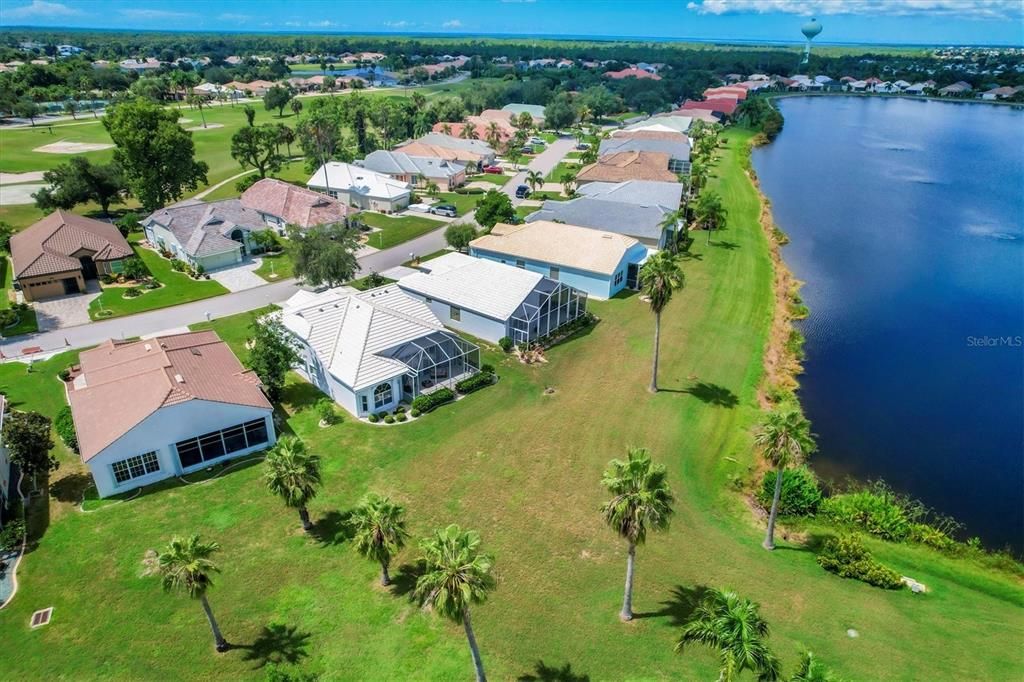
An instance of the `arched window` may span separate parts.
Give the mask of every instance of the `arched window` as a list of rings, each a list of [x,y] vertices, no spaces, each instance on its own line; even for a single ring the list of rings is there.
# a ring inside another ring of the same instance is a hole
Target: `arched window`
[[[375,410],[389,404],[392,402],[392,388],[390,382],[386,383],[383,383],[376,386],[373,393],[374,395],[374,402]]]

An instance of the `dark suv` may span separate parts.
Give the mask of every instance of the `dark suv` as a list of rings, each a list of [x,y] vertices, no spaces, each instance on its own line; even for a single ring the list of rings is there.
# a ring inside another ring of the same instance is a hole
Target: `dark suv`
[[[522,199],[527,198],[530,194],[530,188],[526,185],[520,185],[516,188],[515,195],[516,199]]]

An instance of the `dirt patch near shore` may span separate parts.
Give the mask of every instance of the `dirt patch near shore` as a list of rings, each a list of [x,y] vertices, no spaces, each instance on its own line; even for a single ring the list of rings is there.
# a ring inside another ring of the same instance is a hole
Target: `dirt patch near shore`
[[[97,151],[113,148],[114,144],[98,143],[87,143],[58,141],[33,149],[34,152],[57,154],[79,154],[88,152]]]

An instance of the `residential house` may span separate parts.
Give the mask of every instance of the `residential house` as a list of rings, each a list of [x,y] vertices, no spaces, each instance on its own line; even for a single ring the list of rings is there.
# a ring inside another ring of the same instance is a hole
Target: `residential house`
[[[647,130],[657,132],[675,132],[685,134],[689,129],[694,119],[689,113],[683,114],[675,112],[667,112],[654,115],[647,119],[625,126],[623,132],[642,131]],[[613,135],[620,134],[613,131]]]
[[[403,292],[425,303],[445,325],[494,343],[507,336],[515,343],[533,343],[586,313],[586,293],[536,272],[490,260],[453,252],[420,264],[421,272],[401,278],[396,284]]]
[[[466,165],[436,157],[411,156],[402,152],[378,150],[367,155],[365,159],[356,163],[374,172],[386,175],[398,181],[422,188],[433,182],[442,191],[450,191],[466,182]]]
[[[744,76],[740,74],[735,73],[725,74],[724,78],[725,82],[730,83],[734,83],[739,82],[744,80]]]
[[[576,175],[576,181],[579,186],[589,182],[624,182],[630,180],[645,180],[669,182],[678,181],[677,175],[669,170],[670,154],[663,152],[633,151],[625,151],[602,156],[595,163],[582,167]]]
[[[929,88],[924,83],[918,82],[908,86],[904,89],[904,93],[914,95],[923,95]]]
[[[234,55],[225,58],[224,61],[226,65],[232,66],[236,66],[240,64],[244,61],[242,57]]]
[[[216,97],[219,93],[227,91],[224,86],[214,83],[204,82],[192,88],[192,92],[197,95],[209,97]]]
[[[739,102],[736,98],[719,96],[700,101],[687,100],[679,109],[686,111],[688,108],[703,109],[719,113],[725,117],[731,117],[738,106]]]
[[[147,58],[143,59],[133,58],[123,60],[119,62],[119,68],[124,71],[130,71],[138,73],[152,72],[158,70],[161,66],[160,60],[152,58]]]
[[[556,68],[561,69],[568,69],[574,67],[574,61],[567,59],[561,59],[556,63]]]
[[[609,71],[604,73],[603,76],[617,80],[633,77],[639,79],[661,80],[661,77],[655,73],[634,67],[630,67],[617,71]]]
[[[1020,86],[1015,87],[1006,86],[1002,87],[998,87],[981,93],[980,97],[984,100],[995,100],[1006,99],[1012,97],[1022,90],[1024,87]]]
[[[516,103],[510,103],[502,107],[502,111],[508,112],[517,118],[523,113],[528,113],[531,117],[534,123],[539,127],[543,127],[545,106],[540,105],[536,105]]]
[[[674,173],[689,173],[690,166],[691,146],[688,136],[679,132],[649,130],[617,131],[610,137],[601,141],[598,153],[602,156],[624,152],[636,151],[647,152],[663,152],[669,155],[668,170]]]
[[[496,151],[483,140],[467,140],[452,136],[438,133],[429,133],[419,138],[399,145],[394,151],[402,152],[411,156],[432,157],[461,162],[478,168],[495,163]]]
[[[266,92],[277,84],[271,81],[261,80],[255,80],[247,83],[236,81],[229,82],[224,86],[228,89],[232,89],[244,92],[251,96],[262,97]]]
[[[663,182],[634,180],[623,182],[595,182],[581,185],[578,190],[580,197],[566,201],[545,201],[540,209],[526,217],[526,222],[553,221],[611,232],[632,237],[651,248],[663,248],[669,241],[677,226],[665,224],[668,216],[679,208],[682,197],[683,186],[677,182]]]
[[[100,275],[122,272],[124,259],[134,256],[132,248],[114,225],[74,214],[63,210],[58,210],[10,237],[9,247],[13,269],[13,277],[22,291],[26,301],[85,292],[89,281],[97,280]]]
[[[18,494],[17,489],[14,485],[12,467],[8,449],[2,440],[3,426],[7,411],[7,402],[5,394],[0,394],[0,526],[2,528],[12,489]]]
[[[190,199],[158,210],[141,221],[148,241],[157,248],[170,252],[172,257],[208,272],[241,263],[247,255],[260,249],[251,234],[267,228],[261,213],[244,206],[238,198],[211,202]]]
[[[355,212],[344,203],[325,194],[294,185],[277,179],[264,178],[251,185],[241,196],[239,200],[243,207],[257,212],[266,226],[283,235],[288,225],[304,229],[322,225],[347,224],[349,216]]]
[[[939,89],[938,90],[938,96],[963,96],[970,93],[972,90],[972,86],[968,83],[964,81],[959,81]]]
[[[312,189],[338,199],[347,205],[360,209],[391,213],[402,210],[409,205],[412,192],[411,186],[407,183],[356,165],[332,161],[320,167],[305,184]]]
[[[74,56],[83,52],[83,48],[71,45],[65,45],[56,45],[57,56],[64,58]]]
[[[462,139],[464,131],[467,127],[473,127],[477,140],[487,140],[492,124],[497,132],[499,140],[502,144],[516,135],[517,129],[512,122],[512,115],[510,111],[490,109],[482,112],[478,115],[466,116],[464,122],[436,122],[432,129],[434,133],[444,134]]]
[[[706,99],[718,96],[723,96],[734,99],[742,100],[746,99],[748,92],[747,88],[740,86],[724,86],[722,87],[708,88],[703,91],[703,95]]]
[[[119,494],[172,477],[187,474],[270,447],[276,440],[272,406],[263,393],[260,381],[251,370],[246,370],[228,347],[213,331],[200,331],[128,342],[109,340],[92,349],[83,351],[66,387],[82,461],[90,471],[100,498]]]
[[[553,280],[559,281],[598,299],[609,299],[625,287],[636,288],[639,268],[649,254],[648,248],[634,238],[621,234],[568,224],[539,220],[516,225],[498,223],[489,233],[470,242],[470,255],[477,257],[498,261],[541,274]]]
[[[299,291],[283,305],[280,315],[284,326],[299,343],[301,363],[297,370],[313,384],[352,414],[361,417],[394,409],[402,402],[411,402],[415,397],[454,383],[477,372],[480,365],[479,348],[446,329],[428,305],[393,284],[362,292],[340,287],[317,293]]]
[[[727,106],[713,106],[711,100],[701,101],[686,100],[676,111],[681,112],[696,119],[697,118],[705,119],[709,116],[714,117],[716,122],[720,122],[727,116],[723,111],[730,108]],[[733,102],[732,110],[735,109],[735,100],[715,100],[720,101]]]

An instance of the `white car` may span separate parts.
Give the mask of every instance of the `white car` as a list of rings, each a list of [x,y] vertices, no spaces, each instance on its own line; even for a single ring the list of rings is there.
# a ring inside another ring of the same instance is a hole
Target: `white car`
[[[410,204],[407,208],[409,211],[427,213],[431,212],[431,205],[424,203],[419,203],[415,204]]]
[[[542,145],[546,144],[545,140],[536,136],[532,136],[534,137],[529,138],[528,142],[533,145]]]

